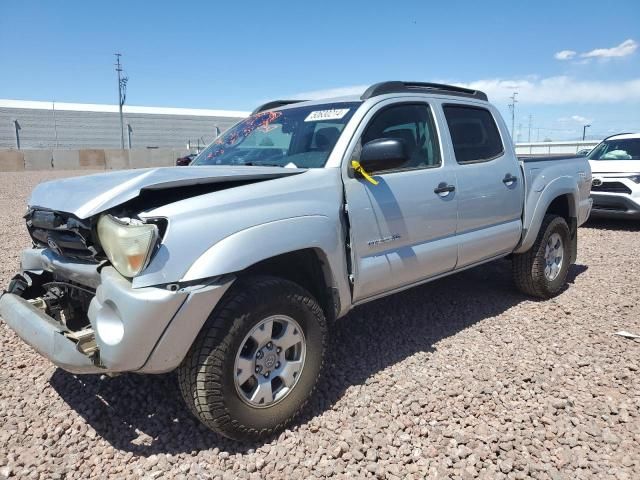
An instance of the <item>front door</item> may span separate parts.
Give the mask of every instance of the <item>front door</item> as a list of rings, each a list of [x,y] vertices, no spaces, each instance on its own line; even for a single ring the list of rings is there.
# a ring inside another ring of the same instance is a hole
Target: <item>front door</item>
[[[345,179],[345,187],[351,236],[350,240],[354,288],[354,302],[415,283],[427,278],[452,270],[457,261],[457,246],[455,236],[457,213],[456,176],[451,162],[444,161],[431,106],[425,102],[400,103],[388,101],[369,112],[356,134],[352,149],[351,159],[358,159],[359,151],[365,143],[378,138],[397,138],[408,146],[409,161],[399,168],[375,173],[376,186],[351,172]]]

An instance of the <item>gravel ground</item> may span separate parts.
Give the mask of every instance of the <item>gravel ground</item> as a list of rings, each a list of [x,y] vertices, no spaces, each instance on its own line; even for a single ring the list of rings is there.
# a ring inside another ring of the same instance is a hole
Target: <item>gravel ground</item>
[[[611,335],[621,329],[640,332],[640,223],[598,222],[581,229],[578,261],[570,272],[570,287],[553,301],[535,302],[513,290],[506,260],[485,266],[360,307],[336,325],[325,373],[313,402],[298,423],[277,438],[260,444],[237,444],[208,431],[186,412],[173,375],[153,376],[126,375],[119,377],[75,376],[55,368],[18,339],[3,322],[0,326],[0,474],[25,478],[319,478],[323,477],[434,478],[544,478],[561,479],[600,478],[640,479],[640,342]],[[21,218],[28,192],[40,181],[77,172],[47,173],[0,173],[0,229],[3,248],[0,282],[4,286],[18,266],[19,250],[29,244]]]

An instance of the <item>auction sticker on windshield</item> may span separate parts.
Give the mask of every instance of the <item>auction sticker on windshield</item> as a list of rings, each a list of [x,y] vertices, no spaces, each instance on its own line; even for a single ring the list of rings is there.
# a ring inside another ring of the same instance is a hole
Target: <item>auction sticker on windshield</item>
[[[313,111],[305,118],[305,122],[328,120],[342,119],[349,111],[349,109],[330,109],[326,110]]]

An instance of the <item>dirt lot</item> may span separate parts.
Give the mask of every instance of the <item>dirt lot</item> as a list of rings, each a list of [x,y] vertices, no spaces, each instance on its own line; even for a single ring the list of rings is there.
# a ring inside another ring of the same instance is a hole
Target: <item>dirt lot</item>
[[[434,478],[600,478],[640,479],[640,342],[611,335],[618,330],[640,331],[640,223],[597,222],[580,229],[578,263],[570,270],[570,287],[553,301],[537,302],[517,293],[511,285],[509,263],[503,260],[358,308],[335,327],[324,378],[312,403],[295,427],[262,444],[237,444],[207,431],[186,412],[173,375],[104,377],[70,375],[42,359],[0,322],[0,476],[27,478],[319,478],[323,477]],[[2,243],[0,282],[3,287],[18,267],[20,249],[29,244],[21,217],[29,190],[39,181],[72,173],[0,173],[0,239]]]

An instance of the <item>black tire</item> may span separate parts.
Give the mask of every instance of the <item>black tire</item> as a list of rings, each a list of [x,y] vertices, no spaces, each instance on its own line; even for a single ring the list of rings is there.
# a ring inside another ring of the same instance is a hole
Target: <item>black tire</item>
[[[537,237],[531,249],[524,253],[512,255],[512,269],[514,281],[518,289],[526,294],[541,298],[550,298],[558,294],[565,286],[567,275],[572,258],[575,258],[573,250],[575,245],[571,240],[570,230],[564,218],[556,215],[545,215]],[[545,276],[545,247],[550,236],[557,232],[562,239],[563,249],[563,261],[556,279],[550,280]]]
[[[210,316],[178,370],[178,376],[181,392],[187,405],[195,416],[210,429],[232,439],[254,441],[268,437],[288,426],[303,409],[315,388],[323,362],[327,333],[326,321],[322,310],[311,294],[293,282],[275,277],[254,276],[238,279]],[[279,314],[291,317],[299,324],[304,334],[306,349],[304,365],[296,384],[282,400],[270,406],[257,408],[245,403],[238,392],[234,382],[234,362],[245,338],[260,321],[270,316]]]

